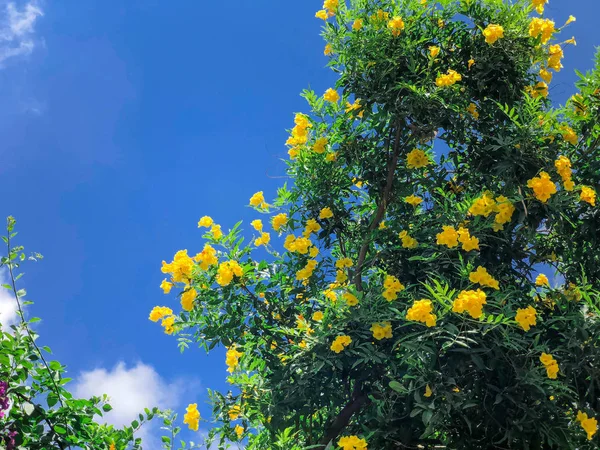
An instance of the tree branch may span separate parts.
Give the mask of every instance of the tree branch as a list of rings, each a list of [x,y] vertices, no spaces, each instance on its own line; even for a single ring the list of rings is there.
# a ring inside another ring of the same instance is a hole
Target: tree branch
[[[363,406],[369,402],[367,395],[361,392],[351,400],[342,410],[328,429],[323,437],[318,443],[324,448],[328,445],[328,443],[337,438],[339,435],[348,424],[353,415],[360,410]]]
[[[399,157],[400,147],[400,134],[401,132],[400,121],[396,121],[396,131],[393,152],[388,161],[387,170],[386,184],[373,219],[368,229],[368,235],[376,229],[384,216],[388,205],[389,199],[393,184],[395,171]],[[358,291],[362,291],[362,270],[363,266],[369,246],[369,240],[367,239],[360,248],[353,280]]]

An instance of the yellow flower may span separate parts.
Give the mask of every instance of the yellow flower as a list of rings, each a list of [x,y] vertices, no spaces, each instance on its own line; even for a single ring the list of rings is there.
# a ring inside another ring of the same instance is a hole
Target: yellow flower
[[[439,18],[437,24],[439,28],[443,28],[445,25],[445,24],[444,20],[440,19]]]
[[[216,250],[209,244],[205,244],[204,249],[194,257],[194,260],[199,263],[201,270],[208,270],[209,267],[218,263],[218,259],[216,254]]]
[[[576,21],[576,18],[572,15],[570,15],[568,19],[563,26],[566,26]]]
[[[273,217],[272,222],[273,229],[276,231],[280,231],[282,227],[283,227],[287,224],[288,218],[287,214],[285,213],[280,213]]]
[[[580,196],[580,200],[588,203],[593,206],[595,206],[596,202],[596,193],[592,188],[585,186],[583,186],[581,190]]]
[[[323,20],[327,20],[328,16],[327,11],[323,10],[320,10],[316,12],[315,17]]]
[[[532,2],[532,6],[535,7],[538,14],[542,14],[544,11],[544,5],[550,0],[531,0]]]
[[[471,58],[468,62],[468,69],[469,71],[474,64],[475,64],[475,60]]]
[[[432,396],[433,393],[429,385],[427,383],[424,395],[424,397],[428,398]]]
[[[226,354],[226,364],[228,367],[227,371],[230,373],[234,373],[233,372],[238,365],[240,359],[243,355],[243,353],[236,350],[235,347],[230,347],[232,348],[229,348]]]
[[[388,29],[390,29],[392,33],[392,35],[396,37],[399,36],[404,29],[405,28],[405,24],[403,20],[400,16],[395,16],[389,21],[387,25]]]
[[[498,290],[499,288],[499,282],[492,277],[487,271],[487,269],[479,265],[476,271],[470,273],[469,278],[472,283],[476,283],[482,286],[486,286]]]
[[[570,127],[566,124],[562,124],[560,128],[560,131],[563,136],[563,139],[573,145],[577,145],[579,139],[576,132]]]
[[[319,311],[317,311],[312,315],[312,319],[317,322],[321,322],[322,321],[324,316],[323,312]]]
[[[349,307],[350,306],[354,306],[358,305],[359,301],[357,297],[351,293],[349,292],[344,292],[346,293],[342,294],[342,298],[345,300]]]
[[[168,316],[161,321],[161,326],[165,327],[164,328],[164,332],[169,335],[173,333],[174,331],[174,327],[175,317],[173,316]]]
[[[199,220],[198,224],[198,228],[203,227],[209,228],[213,223],[213,219],[209,216],[204,216]]]
[[[459,313],[468,312],[471,317],[478,320],[483,314],[483,305],[486,304],[486,294],[480,289],[476,290],[467,290],[461,291],[453,303],[453,311]]]
[[[224,287],[230,284],[234,276],[241,277],[243,273],[241,266],[235,261],[225,261],[220,264],[217,270],[216,281],[219,285]]]
[[[558,72],[562,69],[562,65],[561,60],[564,56],[564,53],[560,45],[556,44],[554,45],[550,45],[549,50],[549,57],[547,62],[547,66]]]
[[[260,232],[263,228],[263,224],[261,220],[260,219],[256,219],[251,222],[251,225],[255,230]]]
[[[200,416],[200,414],[197,409],[197,404],[195,403],[193,404],[189,404],[186,410],[184,417],[183,423],[188,425],[190,429],[194,431],[198,431]]]
[[[262,245],[266,246],[269,244],[270,240],[270,233],[266,232],[262,232],[260,237],[255,240],[254,243],[257,247]]]
[[[541,353],[540,360],[546,369],[548,378],[552,379],[556,379],[559,371],[559,367],[557,362],[551,354]]]
[[[237,420],[239,417],[241,413],[241,409],[239,405],[234,405],[233,407],[229,409],[228,414],[230,420],[233,421]]]
[[[303,269],[299,270],[296,275],[296,279],[300,281],[306,280],[311,277],[317,265],[317,261],[315,260],[309,260]]]
[[[360,110],[361,106],[362,106],[360,100],[361,99],[356,99],[354,103],[352,105],[350,102],[346,102],[346,106],[345,113],[349,113],[353,111]],[[358,116],[362,118],[362,111],[361,111]]]
[[[571,191],[574,187],[571,177],[572,176],[571,161],[566,157],[561,155],[555,162],[555,166],[557,170],[563,181],[563,184],[566,190]]]
[[[423,202],[423,199],[413,194],[404,198],[404,201],[409,204],[415,207],[419,205],[419,204]]]
[[[475,216],[482,216],[487,217],[498,209],[495,201],[490,193],[486,192],[482,196],[477,198],[469,209],[469,213]]]
[[[265,208],[267,205],[264,198],[263,191],[259,191],[252,195],[250,199],[250,205],[257,208]]]
[[[333,88],[328,88],[323,96],[324,100],[325,100],[332,103],[336,103],[339,101],[340,97],[336,90],[332,89]]]
[[[320,225],[319,225],[315,219],[309,219],[306,223],[305,231],[304,231],[303,235],[306,239],[307,238],[311,235],[310,234],[319,232],[321,229]]]
[[[580,424],[582,428],[586,431],[588,440],[592,440],[593,437],[596,433],[598,429],[598,423],[597,419],[588,417],[587,413],[583,413],[582,411],[578,411],[577,420]]]
[[[408,309],[406,317],[407,320],[415,321],[424,323],[428,327],[432,327],[436,325],[437,316],[433,312],[433,308],[431,300],[426,299],[422,299],[414,302],[411,308]]]
[[[328,152],[325,158],[327,162],[332,162],[336,160],[337,158],[337,152]]]
[[[528,180],[527,185],[528,187],[533,189],[535,198],[539,199],[542,203],[546,203],[551,196],[557,192],[556,185],[552,181],[547,173],[542,171],[539,176]]]
[[[338,446],[342,448],[342,450],[367,450],[367,443],[364,439],[360,439],[355,434],[351,436],[347,436],[343,437],[338,440]]]
[[[115,444],[113,443],[111,443],[109,447],[109,450],[116,450]]]
[[[330,207],[325,207],[320,211],[319,215],[319,219],[328,219],[333,217],[333,213]]]
[[[166,316],[169,316],[173,314],[173,312],[170,308],[166,307],[161,307],[157,306],[152,309],[152,310],[149,316],[149,320],[156,322]]]
[[[324,54],[325,56],[329,56],[329,55],[333,54],[333,49],[331,45],[331,44],[327,43],[324,49]]]
[[[321,154],[325,152],[327,143],[328,143],[328,139],[325,137],[321,137],[317,139],[316,140],[313,146],[313,151],[316,153]]]
[[[212,234],[214,239],[217,240],[221,239],[223,235],[220,225],[213,225],[210,230]]]
[[[418,149],[414,149],[407,154],[407,167],[411,169],[426,167],[428,165],[432,164],[429,158],[424,151]]]
[[[440,51],[440,47],[436,46],[429,46],[428,48],[430,56],[435,59],[438,55]]]
[[[478,120],[479,116],[479,112],[477,110],[477,105],[473,104],[475,103],[470,103],[467,109],[467,112],[476,120]]]
[[[536,326],[536,317],[537,313],[536,309],[529,305],[526,309],[518,308],[516,314],[515,319],[519,324],[525,331],[529,331],[531,326]]]
[[[497,24],[490,24],[483,30],[483,34],[485,38],[486,43],[490,44],[494,44],[497,40],[504,37],[504,30],[502,26]]]
[[[548,95],[548,86],[545,82],[541,81],[532,87],[528,87],[527,89],[530,94],[533,98],[544,97],[545,99]]]
[[[462,80],[462,76],[452,69],[449,69],[446,74],[439,75],[436,80],[436,85],[439,87],[446,87],[451,86],[458,82]]]
[[[551,72],[546,69],[548,68],[542,68],[541,70],[540,68],[539,76],[545,81],[543,82],[550,83],[551,81],[553,76]]]
[[[197,291],[193,288],[186,290],[181,296],[181,305],[184,310],[190,312],[193,308],[193,303],[197,296]]]
[[[173,286],[174,285],[166,280],[168,279],[165,279],[161,282],[160,287],[163,290],[164,294],[169,294]]]
[[[453,226],[443,226],[443,231],[436,235],[438,245],[444,245],[449,248],[453,248],[458,246],[458,237],[459,237],[457,232]]]
[[[330,16],[334,15],[334,14],[337,10],[339,6],[339,0],[325,0],[323,6],[323,8],[327,9]]]
[[[549,286],[549,281],[546,275],[542,274],[540,274],[536,277],[535,284],[538,286]]]
[[[463,227],[459,227],[458,232],[459,237],[458,239],[462,246],[463,250],[468,252],[474,250],[479,250],[479,239],[473,236],[471,236],[469,230]]]
[[[337,260],[335,264],[335,267],[339,269],[348,268],[352,267],[353,266],[353,262],[352,259],[348,258],[342,258],[338,260]]]
[[[373,323],[370,329],[372,332],[374,338],[378,340],[387,339],[392,338],[393,336],[390,322],[385,322],[381,323]]]
[[[533,18],[529,26],[529,35],[534,38],[541,37],[541,43],[546,44],[552,36],[555,31],[555,23],[549,19]]]
[[[318,248],[313,246],[314,247],[311,247],[309,251],[309,255],[311,258],[315,258],[319,253],[319,249]]]
[[[363,25],[363,19],[359,19],[361,18],[355,20],[352,26],[352,28],[354,31],[358,31],[362,29]]]
[[[402,246],[403,248],[412,249],[417,247],[418,245],[418,241],[412,237],[408,235],[408,232],[404,230],[405,231],[403,231],[399,233],[399,237],[402,241]]]
[[[245,430],[242,426],[238,424],[238,425],[235,426],[234,431],[238,437],[239,438],[241,438]]]
[[[382,295],[387,301],[391,301],[397,299],[398,295],[397,296],[398,292],[403,291],[405,288],[395,276],[391,275],[386,275],[384,282],[384,290]]]
[[[168,263],[162,261],[161,271],[166,274],[171,274],[173,282],[187,282],[191,277],[194,265],[192,259],[188,255],[186,250],[181,250],[176,253],[172,262]]]
[[[498,231],[502,229],[504,224],[510,222],[515,211],[515,207],[510,203],[509,199],[503,196],[498,196],[496,199],[497,204],[496,208],[497,210],[497,214],[495,218],[494,231]]]
[[[348,346],[349,346],[352,341],[351,337],[346,335],[340,335],[342,336],[337,336],[336,338],[331,345],[330,349],[336,353],[340,353],[342,351]]]

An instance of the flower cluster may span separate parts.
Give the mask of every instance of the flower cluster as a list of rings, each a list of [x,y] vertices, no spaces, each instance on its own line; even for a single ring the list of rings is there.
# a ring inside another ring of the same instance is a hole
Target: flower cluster
[[[503,196],[499,196],[494,200],[492,193],[487,192],[475,200],[469,210],[472,215],[488,217],[491,213],[497,213],[494,222],[494,230],[497,231],[502,230],[505,224],[511,221],[515,208],[507,197]]]
[[[331,209],[332,208],[326,207],[322,209],[321,210],[319,214],[319,219],[328,219],[333,217],[333,213]]]
[[[226,364],[228,367],[227,371],[230,373],[234,373],[233,372],[238,365],[239,363],[240,358],[244,355],[243,354],[242,352],[237,351],[235,347],[230,347],[226,353]]]
[[[543,203],[546,203],[551,196],[557,192],[556,186],[554,182],[550,178],[550,176],[546,172],[542,171],[539,176],[528,180],[527,185],[529,188],[533,189],[535,197]]]
[[[401,239],[403,248],[412,249],[417,247],[418,245],[418,241],[412,237],[408,235],[408,231],[403,231],[399,233],[399,238]]]
[[[596,202],[596,192],[591,188],[587,186],[583,186],[580,193],[580,200],[584,201],[588,203],[593,206],[595,206]]]
[[[570,191],[574,190],[574,184],[572,180],[572,174],[571,163],[570,159],[565,156],[560,156],[555,162],[555,167],[558,173],[562,179],[565,190]]]
[[[436,79],[436,85],[439,87],[448,87],[453,85],[462,80],[462,76],[453,69],[449,69],[446,74],[439,75]]]
[[[358,305],[359,301],[357,297],[353,294],[349,292],[343,292],[342,297],[348,306],[354,306]]]
[[[194,260],[199,263],[200,268],[203,270],[208,270],[210,266],[217,265],[218,261],[216,250],[209,244],[205,244],[205,245],[202,251],[196,255],[195,254]]]
[[[324,94],[323,96],[324,100],[325,100],[331,103],[336,103],[339,101],[340,97],[337,91],[331,88],[328,88]]]
[[[404,290],[405,288],[395,276],[391,275],[386,275],[384,282],[384,287],[383,296],[386,300],[390,301],[394,300],[398,298],[398,292]]]
[[[344,335],[340,335],[342,336],[337,336],[333,342],[332,343],[330,349],[336,353],[340,353],[342,351],[348,346],[351,344],[352,340],[350,336]]]
[[[404,29],[405,28],[405,24],[403,20],[400,16],[395,16],[389,21],[387,25],[388,29],[390,29],[392,33],[392,35],[396,37],[399,36]]]
[[[404,198],[404,201],[412,206],[416,207],[417,206],[423,202],[423,199],[413,194]]]
[[[552,379],[556,379],[559,371],[559,367],[557,362],[551,354],[541,353],[540,360],[546,369],[548,378]]]
[[[550,0],[532,0],[532,6],[535,7],[536,10],[538,14],[542,14],[544,11],[544,5]]]
[[[279,232],[287,223],[288,222],[288,218],[287,214],[283,213],[279,213],[272,218],[272,226],[274,230]]]
[[[535,308],[534,309],[531,305],[526,308],[521,308],[517,309],[517,312],[515,317],[515,321],[519,323],[519,324],[525,331],[529,331],[530,327],[536,325],[536,318],[537,312]]]
[[[338,446],[345,450],[367,450],[367,443],[365,439],[360,439],[355,434],[351,436],[347,436],[340,438],[338,442]]]
[[[296,114],[294,120],[295,125],[291,132],[291,135],[286,142],[286,144],[292,147],[288,152],[291,159],[293,159],[297,156],[299,151],[298,146],[304,145],[308,140],[308,134],[309,130],[312,126],[307,116],[303,114]]]
[[[432,302],[427,299],[423,299],[414,302],[412,307],[407,311],[406,319],[413,321],[421,322],[427,325],[427,327],[432,327],[436,325],[437,316],[433,313],[433,309]]]
[[[558,72],[563,68],[561,61],[564,56],[564,53],[561,46],[557,44],[553,44],[555,45],[550,45],[549,50],[549,57],[547,63],[548,67],[551,68],[557,72]]]
[[[548,277],[544,274],[540,274],[536,276],[535,284],[538,286],[549,286],[549,281]]]
[[[453,303],[453,311],[459,313],[468,312],[471,317],[478,320],[483,314],[483,305],[487,303],[486,301],[487,295],[480,289],[475,290],[469,290],[461,291]]]
[[[218,266],[217,272],[216,281],[219,285],[224,287],[229,285],[233,279],[234,276],[241,277],[243,274],[242,268],[237,261],[225,261]]]
[[[170,274],[174,282],[179,282],[188,283],[191,277],[194,265],[193,260],[188,255],[186,250],[181,250],[176,253],[172,262],[168,263],[162,260],[162,266],[161,271],[166,274]]]
[[[425,167],[426,166],[432,164],[429,158],[425,152],[419,149],[414,149],[408,153],[406,159],[408,168],[412,169]]]
[[[483,31],[483,35],[485,38],[485,42],[491,45],[495,43],[499,39],[504,37],[504,30],[502,26],[497,24],[489,24]]]
[[[265,200],[264,196],[263,191],[259,191],[252,195],[249,201],[249,204],[254,207],[263,209],[267,207],[268,207],[268,205]]]
[[[577,416],[577,420],[581,426],[587,434],[587,440],[591,440],[596,433],[598,428],[598,423],[597,419],[588,417],[587,413],[581,412],[583,411],[578,411]]]
[[[470,272],[469,279],[472,283],[476,283],[482,286],[489,287],[498,290],[499,288],[499,282],[495,279],[488,273],[487,269],[479,265],[475,272]]]
[[[542,44],[546,44],[550,39],[555,31],[555,23],[548,19],[536,18],[532,19],[529,26],[529,35],[534,38],[540,37]]]
[[[300,281],[302,281],[306,280],[311,277],[314,271],[317,266],[317,261],[313,259],[308,261],[304,268],[299,270],[296,274],[296,279]]]
[[[304,255],[310,252],[313,243],[306,237],[296,237],[293,235],[288,235],[285,240],[283,245],[285,249],[292,253],[295,252]]]
[[[188,424],[189,428],[194,431],[198,431],[199,426],[200,414],[197,409],[197,404],[195,403],[193,404],[189,404],[186,410],[184,417],[183,423]]]
[[[451,249],[458,246],[460,241],[462,245],[463,250],[467,251],[475,250],[479,250],[479,242],[478,238],[471,236],[469,230],[461,226],[457,231],[453,226],[442,226],[443,231],[437,234],[436,237],[438,245],[444,245]]]
[[[370,329],[375,339],[380,340],[387,338],[392,338],[392,330],[390,322],[384,322],[382,323],[373,323]]]

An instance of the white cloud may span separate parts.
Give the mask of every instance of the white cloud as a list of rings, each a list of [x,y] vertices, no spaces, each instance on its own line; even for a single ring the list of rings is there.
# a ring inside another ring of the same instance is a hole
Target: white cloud
[[[0,322],[4,328],[6,328],[13,324],[17,323],[19,320],[17,313],[17,304],[12,292],[3,287],[0,287]],[[0,270],[0,284],[8,284],[8,277],[5,269]]]
[[[77,378],[72,391],[77,397],[84,398],[106,394],[110,397],[110,403],[113,409],[104,415],[102,420],[119,427],[125,425],[129,425],[146,408],[174,409],[179,407],[181,396],[183,392],[183,384],[178,382],[169,383],[162,378],[153,367],[140,362],[128,369],[124,362],[120,362],[111,370],[100,368],[86,372],[82,372]],[[159,448],[156,436],[152,433],[152,429],[159,429],[159,418],[141,428],[139,435],[145,442],[144,448]]]
[[[34,27],[38,17],[43,16],[43,12],[35,1],[30,1],[21,8],[18,7],[15,2],[9,2],[4,5],[4,11],[0,11],[0,66],[8,59],[19,56],[24,56],[30,54],[33,50],[36,42],[34,36],[35,32]]]

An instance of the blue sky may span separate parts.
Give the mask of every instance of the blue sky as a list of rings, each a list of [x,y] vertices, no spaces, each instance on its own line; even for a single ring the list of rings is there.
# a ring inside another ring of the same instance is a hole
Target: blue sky
[[[149,390],[173,389],[173,403],[148,391],[148,398],[180,408],[189,402],[206,402],[205,388],[226,389],[223,351],[218,350],[209,356],[194,348],[180,356],[175,339],[164,335],[159,326],[148,321],[148,311],[155,305],[176,304],[175,296],[165,297],[158,287],[163,277],[159,263],[184,247],[194,254],[203,244],[196,222],[201,215],[211,215],[227,229],[238,220],[256,217],[245,206],[253,193],[263,189],[269,198],[284,181],[285,129],[291,127],[293,112],[307,109],[298,92],[310,86],[320,93],[335,82],[335,75],[326,69],[319,21],[313,17],[320,1],[289,2],[234,0],[223,2],[136,0],[121,1],[27,2],[8,3],[0,0],[0,27],[10,29],[11,19],[22,19],[7,40],[0,37],[0,216],[14,215],[18,221],[20,243],[45,255],[43,262],[26,264],[23,282],[35,304],[30,312],[43,318],[39,331],[58,359],[67,364],[72,376],[87,372],[105,377],[127,373],[135,380],[141,367],[151,370]],[[578,18],[563,34],[564,40],[575,34],[578,46],[566,48],[565,69],[555,77],[550,90],[556,100],[563,101],[573,93],[574,68],[591,69],[594,46],[600,44],[597,31],[598,0],[551,1],[546,11],[561,25],[571,13]],[[16,47],[20,54],[6,57]]]

